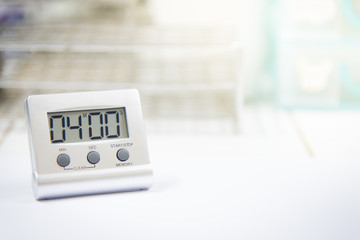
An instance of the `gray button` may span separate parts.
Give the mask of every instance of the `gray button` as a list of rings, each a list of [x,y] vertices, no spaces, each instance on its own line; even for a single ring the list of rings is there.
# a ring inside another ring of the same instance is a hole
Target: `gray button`
[[[94,164],[98,163],[100,160],[100,156],[98,152],[94,151],[90,152],[89,152],[87,156],[87,159],[89,163]]]
[[[129,159],[129,153],[127,149],[121,149],[119,150],[118,150],[117,154],[117,158],[121,161],[125,161]]]
[[[66,154],[60,154],[57,158],[57,162],[59,166],[64,167],[68,166],[70,163],[70,157]]]

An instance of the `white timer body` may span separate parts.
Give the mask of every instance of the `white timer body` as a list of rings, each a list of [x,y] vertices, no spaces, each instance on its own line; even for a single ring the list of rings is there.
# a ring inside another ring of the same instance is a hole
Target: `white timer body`
[[[33,95],[28,97],[25,102],[25,112],[28,126],[33,178],[33,191],[36,199],[57,198],[71,196],[146,189],[150,188],[152,184],[152,169],[150,163],[146,135],[143,120],[139,94],[136,89],[122,90],[72,93],[40,95]]]

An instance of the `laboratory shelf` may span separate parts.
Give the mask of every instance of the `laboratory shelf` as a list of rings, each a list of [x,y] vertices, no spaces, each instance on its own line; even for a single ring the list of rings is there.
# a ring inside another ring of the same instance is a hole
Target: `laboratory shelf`
[[[73,23],[62,22],[56,23],[43,23],[27,23],[14,26],[1,33],[0,38],[0,50],[5,51],[53,52],[107,52],[111,53],[118,52],[140,52],[148,50],[153,50],[157,51],[165,49],[170,50],[176,50],[196,52],[211,52],[232,50],[238,48],[238,44],[235,40],[235,33],[234,29],[224,29],[205,27],[195,27],[191,28],[179,27],[139,26],[129,24],[121,25],[104,22],[84,23],[79,22]]]
[[[235,129],[239,129],[239,113],[241,109],[241,87],[239,79],[241,48],[234,28],[206,26],[197,27],[165,26],[149,24],[138,24],[137,20],[131,21],[108,17],[101,18],[101,11],[97,11],[92,18],[83,17],[44,21],[34,18],[2,29],[0,33],[0,49],[2,61],[0,81],[0,89],[8,91],[42,92],[46,93],[76,91],[93,91],[114,89],[135,88],[139,90],[143,100],[145,116],[167,118],[186,119],[209,118],[207,119],[222,118],[231,121]]]
[[[237,66],[232,52],[228,53],[224,52],[211,55],[191,55],[181,52],[152,55],[140,53],[101,54],[97,53],[43,53],[21,54],[8,54],[4,63],[0,88],[20,88],[29,89],[33,88],[48,89],[96,90],[133,87],[147,91],[157,92],[203,90],[229,90],[233,91],[237,85]]]

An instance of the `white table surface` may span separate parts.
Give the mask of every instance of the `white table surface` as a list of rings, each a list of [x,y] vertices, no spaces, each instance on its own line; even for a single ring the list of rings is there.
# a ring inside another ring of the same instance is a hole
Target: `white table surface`
[[[330,113],[294,113],[295,124],[285,112],[249,109],[244,120],[244,131],[242,135],[160,135],[149,133],[149,144],[154,172],[155,183],[149,191],[119,193],[42,201],[36,201],[33,197],[31,187],[31,169],[27,141],[26,129],[22,119],[15,121],[0,146],[0,239],[172,239],[342,239],[351,240],[360,239],[360,154],[360,137],[359,113],[334,114]]]
[[[360,162],[356,159],[339,159],[291,158],[277,158],[202,157],[189,157],[154,158],[155,182],[151,190],[41,201],[33,200],[30,183],[30,162],[27,155],[13,156],[1,156],[0,181],[0,239],[160,239],[348,239],[360,239]]]

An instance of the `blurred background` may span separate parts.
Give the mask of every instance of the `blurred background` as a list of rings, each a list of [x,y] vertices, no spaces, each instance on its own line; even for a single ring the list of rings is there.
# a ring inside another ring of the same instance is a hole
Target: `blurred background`
[[[11,0],[0,0],[0,213],[0,239],[15,239],[145,239],[359,239],[360,205],[359,176],[360,136],[360,0]],[[140,92],[152,166],[154,170],[154,186],[148,191],[102,195],[38,202],[33,199],[31,192],[31,164],[23,106],[25,98],[31,94],[119,89],[136,87]]]
[[[16,132],[25,136],[26,132],[23,122],[23,102],[27,95],[32,94],[129,88],[136,88],[140,91],[147,130],[151,136],[163,135],[176,141],[182,141],[190,136],[211,136],[215,139],[226,136],[228,149],[219,148],[223,151],[232,151],[242,144],[242,154],[329,156],[348,154],[357,156],[360,152],[359,122],[360,92],[360,71],[357,65],[360,51],[360,2],[351,0],[258,0],[254,1],[236,0],[85,0],[81,1],[69,0],[16,0],[8,1],[2,0],[0,4],[0,148],[6,151],[14,146],[9,139]]]

